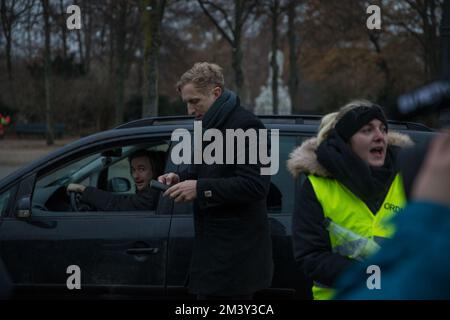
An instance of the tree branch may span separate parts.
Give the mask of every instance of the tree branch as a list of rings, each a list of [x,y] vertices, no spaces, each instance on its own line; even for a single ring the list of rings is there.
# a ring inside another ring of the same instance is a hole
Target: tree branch
[[[202,0],[198,0],[198,2],[200,5],[203,11],[207,16],[210,20],[216,27],[228,43],[229,42],[233,47],[234,42],[233,41],[230,37],[225,31],[219,24],[216,20],[206,8]],[[231,29],[231,30],[233,34],[233,29]]]
[[[210,1],[200,0],[204,5],[209,5],[222,14],[224,18],[226,24],[232,33],[233,31],[234,33],[234,28],[232,23],[229,18],[229,14],[227,13],[225,9],[224,9],[218,5]]]
[[[415,32],[410,28],[403,22],[400,22],[399,25],[403,27],[414,37],[418,40],[423,47],[425,47],[425,44],[422,38]]]
[[[242,25],[244,24],[248,17],[250,13],[252,13],[257,3],[257,1],[252,1],[252,3],[248,6],[246,11],[245,11],[243,16],[242,19]]]

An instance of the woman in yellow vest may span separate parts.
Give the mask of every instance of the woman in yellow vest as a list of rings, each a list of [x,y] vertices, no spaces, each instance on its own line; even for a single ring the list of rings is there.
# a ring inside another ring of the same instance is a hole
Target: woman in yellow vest
[[[364,100],[350,102],[338,111],[323,117],[317,137],[309,139],[291,153],[287,166],[295,178],[301,173],[307,174],[305,180],[297,197],[293,219],[293,241],[295,258],[300,267],[313,282],[313,299],[329,299],[334,296],[333,284],[337,277],[355,261],[362,261],[378,250],[383,239],[393,236],[394,228],[388,221],[401,210],[406,201],[402,181],[396,165],[396,156],[400,148],[412,144],[408,136],[388,131],[388,123],[383,111],[379,106]]]

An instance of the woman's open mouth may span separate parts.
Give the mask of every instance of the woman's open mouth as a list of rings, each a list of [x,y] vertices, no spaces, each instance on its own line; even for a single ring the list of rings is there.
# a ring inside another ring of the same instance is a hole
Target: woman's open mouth
[[[384,151],[385,152],[383,147],[374,147],[376,148],[371,148],[370,151],[371,155],[375,156],[376,157],[382,157],[384,155]]]

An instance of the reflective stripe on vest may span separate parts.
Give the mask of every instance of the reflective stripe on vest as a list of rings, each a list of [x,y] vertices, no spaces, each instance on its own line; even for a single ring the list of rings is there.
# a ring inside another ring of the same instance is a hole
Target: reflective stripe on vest
[[[314,176],[308,176],[314,190],[317,199],[321,205],[326,221],[326,227],[329,233],[332,250],[344,256],[354,259],[363,260],[374,253],[380,248],[381,239],[392,237],[395,230],[394,225],[389,222],[404,206],[406,202],[406,198],[401,177],[397,174],[391,185],[382,205],[375,216],[363,201],[356,196],[343,185],[336,180],[332,179]],[[313,288],[313,294],[315,299],[328,299],[333,296],[334,290],[328,287],[315,284]]]

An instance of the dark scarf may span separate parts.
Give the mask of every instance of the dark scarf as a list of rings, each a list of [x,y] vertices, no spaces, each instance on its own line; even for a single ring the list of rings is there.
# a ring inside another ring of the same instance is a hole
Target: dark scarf
[[[395,176],[394,156],[393,151],[389,146],[387,150],[385,162],[382,167],[371,167],[352,151],[351,149],[337,133],[334,129],[327,138],[319,146],[317,150],[317,158],[320,164],[331,173],[331,175],[367,204],[371,212],[377,212],[384,199]]]
[[[234,92],[224,89],[222,94],[220,95],[209,109],[204,116],[202,120],[202,125],[203,129],[216,128],[220,128],[224,123],[235,107],[239,105],[239,99]]]

